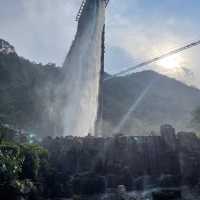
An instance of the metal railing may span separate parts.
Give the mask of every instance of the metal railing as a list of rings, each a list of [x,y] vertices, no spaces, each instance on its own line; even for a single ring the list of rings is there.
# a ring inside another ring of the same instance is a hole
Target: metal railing
[[[86,3],[87,0],[83,0],[80,7],[78,11],[78,13],[75,20],[76,21],[78,22],[82,14],[82,12]],[[104,0],[106,5],[106,8],[109,2],[109,0]]]
[[[75,20],[78,21],[79,21],[80,18],[85,5],[87,0],[83,0],[80,7],[77,15]]]

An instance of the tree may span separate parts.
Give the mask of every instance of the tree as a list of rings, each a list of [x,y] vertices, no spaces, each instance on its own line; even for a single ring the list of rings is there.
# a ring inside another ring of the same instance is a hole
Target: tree
[[[24,161],[22,165],[22,177],[25,178],[31,179],[35,180],[37,178],[39,169],[40,169],[40,165],[42,162],[42,160],[47,158],[48,154],[48,153],[46,150],[39,146],[34,144],[24,144],[22,145],[21,146],[21,153],[22,153],[24,157]]]
[[[47,150],[43,149],[41,146],[33,144],[20,144],[10,141],[2,139],[0,145],[0,199],[13,199],[11,200],[19,199],[18,196],[26,196],[29,200],[28,195],[34,200],[34,195],[37,195],[37,190],[36,183],[40,170],[45,167],[43,166],[46,160],[47,163],[48,154]]]
[[[5,184],[8,182],[10,182],[18,178],[20,173],[21,173],[21,168],[23,160],[23,157],[21,157],[19,151],[19,147],[14,144],[10,143],[4,143],[0,145],[0,180],[1,184]]]

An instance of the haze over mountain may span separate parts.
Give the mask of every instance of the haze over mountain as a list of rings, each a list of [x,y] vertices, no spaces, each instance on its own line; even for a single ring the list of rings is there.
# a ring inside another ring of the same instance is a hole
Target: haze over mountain
[[[136,108],[127,122],[125,123],[120,132],[132,135],[141,135],[148,134],[152,130],[157,130],[162,123],[170,123],[179,129],[185,129],[190,127],[191,113],[196,107],[200,105],[200,90],[186,85],[180,82],[152,71],[144,71],[120,77],[117,77],[104,83],[103,120],[104,118],[103,129],[103,135],[111,135],[114,129],[129,109],[152,80],[158,79],[149,90],[144,98]],[[52,107],[56,98],[56,87],[62,79],[61,69],[52,64],[44,65],[31,62],[23,58],[18,56],[13,46],[6,42],[0,39],[0,44],[5,44],[0,46],[0,121],[11,124],[42,136],[49,135],[60,135],[59,126],[59,113],[52,113]]]
[[[138,135],[150,133],[151,130],[157,131],[160,125],[166,123],[170,123],[179,130],[190,129],[191,113],[196,107],[200,105],[200,90],[186,85],[174,79],[164,76],[153,71],[145,71],[136,73],[121,77],[118,77],[106,82],[104,86],[104,120],[105,120],[103,132],[108,133],[112,132],[122,119],[124,115],[128,112],[131,106],[135,103],[146,88],[151,84],[153,85],[148,90],[145,96],[141,100],[124,125],[121,130],[121,133]],[[155,79],[156,81],[152,84]]]

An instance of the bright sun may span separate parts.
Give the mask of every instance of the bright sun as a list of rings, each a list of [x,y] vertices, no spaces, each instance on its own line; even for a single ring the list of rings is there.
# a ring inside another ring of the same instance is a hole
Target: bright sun
[[[180,65],[182,61],[181,57],[177,56],[169,56],[171,57],[167,57],[159,61],[158,60],[158,65],[165,68],[166,69],[170,70],[174,70],[180,68]]]

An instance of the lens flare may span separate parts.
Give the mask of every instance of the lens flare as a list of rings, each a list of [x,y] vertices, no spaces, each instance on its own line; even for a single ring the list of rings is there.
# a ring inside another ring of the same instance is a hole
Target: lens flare
[[[181,57],[179,56],[169,56],[171,57],[167,57],[159,61],[158,60],[158,65],[163,68],[166,69],[171,70],[175,69],[179,69],[182,62],[183,62]]]

